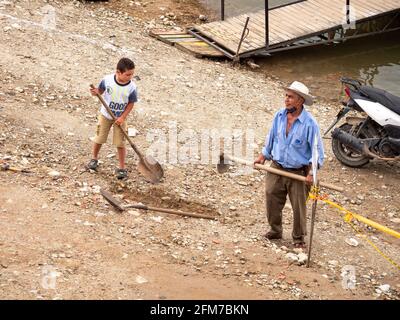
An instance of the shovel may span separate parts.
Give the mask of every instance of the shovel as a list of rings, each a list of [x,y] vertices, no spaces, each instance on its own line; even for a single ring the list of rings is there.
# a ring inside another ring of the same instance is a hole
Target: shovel
[[[139,158],[139,162],[137,166],[138,171],[143,175],[146,180],[152,183],[157,183],[161,180],[164,175],[164,172],[161,166],[152,156],[148,156],[144,157],[143,155],[132,141],[128,134],[122,127],[118,126],[129,143]],[[115,122],[116,118],[109,107],[104,99],[101,95],[97,95],[97,96],[110,115]],[[89,86],[94,89],[96,87],[92,84]]]
[[[10,165],[6,163],[2,163],[0,167],[0,170],[3,171],[22,172],[20,173],[31,173],[31,171],[27,169],[23,168],[19,168],[11,166]]]
[[[285,171],[259,164],[254,165],[252,161],[248,161],[221,153],[219,162],[217,168],[218,173],[224,173],[228,171],[230,166],[229,161],[230,161],[245,165],[250,166],[256,169],[266,171],[275,174],[280,175],[304,182],[306,181],[306,177]],[[343,192],[344,190],[343,188],[330,184],[322,182],[319,182],[319,185],[336,191]]]
[[[201,218],[206,219],[215,220],[215,218],[207,215],[198,214],[180,211],[168,209],[152,207],[147,206],[143,204],[137,204],[123,205],[116,199],[107,191],[103,190],[100,191],[102,195],[107,201],[109,203],[116,209],[121,212],[126,210],[127,209],[132,208],[160,212],[172,214],[197,218]]]

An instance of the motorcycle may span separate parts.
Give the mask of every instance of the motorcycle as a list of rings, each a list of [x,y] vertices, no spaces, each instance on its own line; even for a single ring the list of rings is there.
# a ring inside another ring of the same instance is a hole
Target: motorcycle
[[[352,167],[361,167],[367,164],[370,160],[375,158],[387,161],[395,161],[400,160],[400,97],[394,95],[384,90],[368,86],[363,85],[360,81],[347,78],[341,78],[340,80],[344,86],[347,100],[343,102],[343,107],[337,115],[335,120],[325,133],[324,136],[342,119],[351,111],[359,112],[359,116],[347,117],[345,123],[332,131],[332,150],[336,158],[345,165]]]

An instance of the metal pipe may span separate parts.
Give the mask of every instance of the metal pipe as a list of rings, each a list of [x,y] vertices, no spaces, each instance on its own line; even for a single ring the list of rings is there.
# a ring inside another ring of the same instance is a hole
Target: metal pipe
[[[347,25],[350,25],[351,21],[350,20],[350,0],[346,0],[346,17]]]
[[[269,4],[268,0],[265,0],[265,46],[268,51],[269,48]]]
[[[224,21],[225,17],[225,1],[223,0],[221,0],[221,21]]]

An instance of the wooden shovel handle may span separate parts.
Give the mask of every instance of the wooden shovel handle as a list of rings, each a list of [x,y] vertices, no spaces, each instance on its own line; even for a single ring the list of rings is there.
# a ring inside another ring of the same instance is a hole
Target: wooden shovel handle
[[[136,146],[130,138],[127,132],[120,126],[118,126],[131,146],[137,154],[139,156],[140,160],[143,160],[143,156]],[[98,94],[96,95],[106,109],[107,111],[114,121],[116,121],[117,120],[115,116],[112,112],[108,105],[104,99],[101,95]],[[94,89],[96,88],[93,84],[89,84],[92,89]]]
[[[168,209],[153,207],[149,207],[145,205],[141,204],[130,204],[132,205],[127,205],[123,207],[126,208],[133,208],[146,210],[155,211],[171,214],[186,216],[197,218],[201,218],[206,219],[215,220],[215,217],[210,216],[201,214],[180,211],[176,210]]]
[[[238,163],[253,167],[256,169],[261,170],[291,178],[297,180],[301,181],[306,182],[306,177],[285,171],[267,166],[266,165],[256,164],[254,166],[253,162],[247,161],[246,160],[231,156],[227,155],[223,155],[223,159],[225,159]],[[328,183],[320,182],[319,181],[319,185],[336,191],[343,192],[344,190],[342,187],[336,186]]]

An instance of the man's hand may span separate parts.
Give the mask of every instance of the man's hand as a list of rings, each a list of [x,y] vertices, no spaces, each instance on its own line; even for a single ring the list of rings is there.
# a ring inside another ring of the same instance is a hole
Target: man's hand
[[[124,121],[125,121],[125,117],[124,116],[120,116],[120,117],[116,119],[115,124],[119,126],[121,126]]]
[[[255,159],[254,164],[254,165],[257,164],[264,164],[264,163],[266,159],[264,155],[262,154],[261,153],[258,157],[258,158]]]
[[[306,177],[306,181],[305,181],[307,185],[311,185],[309,186],[313,185],[313,175],[308,174]]]

